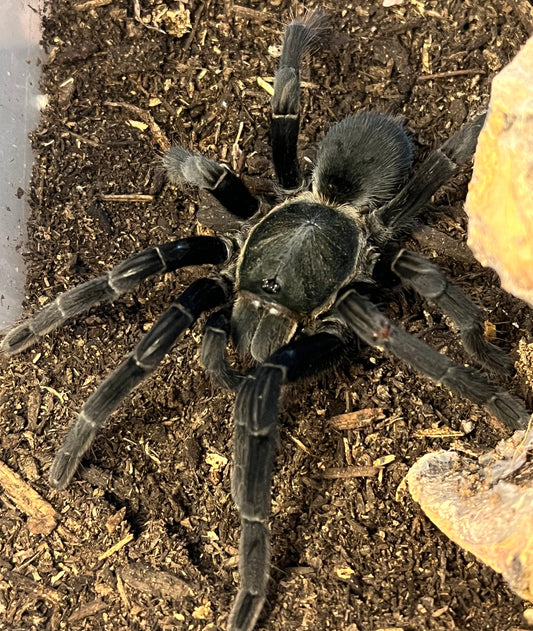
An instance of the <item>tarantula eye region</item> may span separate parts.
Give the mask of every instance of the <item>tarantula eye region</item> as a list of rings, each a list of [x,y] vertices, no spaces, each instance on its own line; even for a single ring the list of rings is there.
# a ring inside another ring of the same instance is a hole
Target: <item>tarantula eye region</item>
[[[382,324],[379,330],[374,333],[373,336],[377,343],[384,341],[386,341],[391,338],[392,332],[392,327],[390,323],[386,322]]]
[[[357,222],[333,208],[318,202],[312,194],[304,194],[271,210],[252,230],[243,248],[237,268],[237,283],[240,290],[244,290],[268,302],[275,296],[275,302],[301,317],[309,317],[326,309],[332,302],[339,288],[353,275],[355,263],[362,240],[360,229]]]
[[[262,289],[267,293],[272,294],[276,294],[281,290],[281,286],[275,277],[272,278],[266,278],[262,279],[261,284]]]

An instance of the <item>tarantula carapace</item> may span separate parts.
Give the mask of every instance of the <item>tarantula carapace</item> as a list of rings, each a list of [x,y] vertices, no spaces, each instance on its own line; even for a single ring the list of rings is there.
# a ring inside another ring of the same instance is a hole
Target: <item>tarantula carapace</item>
[[[171,181],[191,183],[210,192],[225,208],[243,222],[241,231],[223,236],[196,236],[158,245],[132,256],[102,277],[91,280],[63,294],[5,337],[0,348],[7,354],[19,352],[68,319],[104,301],[114,300],[147,277],[190,265],[215,264],[220,271],[192,283],[154,325],[122,363],[87,400],[52,465],[49,483],[60,490],[66,488],[100,427],[122,400],[155,369],[179,336],[205,312],[212,311],[205,326],[201,361],[220,383],[236,391],[232,491],[241,519],[240,567],[241,586],[227,625],[233,631],[253,630],[266,596],[270,562],[268,527],[273,461],[276,444],[279,400],[282,386],[325,370],[353,348],[354,339],[385,349],[425,375],[486,408],[512,429],[526,427],[530,416],[521,403],[479,371],[458,365],[389,320],[372,300],[398,285],[408,287],[435,304],[458,326],[465,348],[482,367],[506,375],[513,365],[504,353],[484,339],[481,313],[473,303],[422,255],[404,249],[401,242],[432,195],[472,157],[484,115],[469,122],[413,170],[412,144],[397,118],[369,112],[356,113],[331,127],[321,144],[309,188],[302,180],[297,154],[300,88],[299,71],[302,55],[318,45],[325,29],[322,14],[314,13],[287,26],[272,101],[271,141],[276,180],[286,199],[266,213],[239,178],[222,165],[176,146],[163,157]],[[230,365],[225,351],[230,338],[241,353],[254,359],[256,366],[244,375]]]

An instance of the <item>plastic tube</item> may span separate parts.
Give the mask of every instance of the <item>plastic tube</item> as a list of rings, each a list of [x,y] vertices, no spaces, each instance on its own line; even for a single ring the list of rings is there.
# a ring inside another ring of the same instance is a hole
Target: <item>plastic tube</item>
[[[0,332],[4,332],[19,318],[24,294],[25,274],[23,252],[26,239],[26,225],[29,212],[28,199],[33,156],[28,135],[36,126],[39,119],[39,111],[45,101],[38,89],[40,60],[44,57],[40,44],[41,32],[42,2],[31,5],[22,0],[1,0],[3,18],[0,22],[0,130],[0,162],[2,166],[0,170]]]

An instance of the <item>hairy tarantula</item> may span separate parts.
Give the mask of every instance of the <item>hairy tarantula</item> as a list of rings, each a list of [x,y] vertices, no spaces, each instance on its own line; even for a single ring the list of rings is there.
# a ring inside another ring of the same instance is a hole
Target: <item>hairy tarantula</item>
[[[504,375],[513,367],[507,355],[484,339],[481,314],[475,305],[434,266],[419,254],[402,249],[402,240],[432,195],[472,157],[484,116],[469,122],[413,170],[413,147],[398,119],[368,111],[355,114],[332,126],[321,143],[309,188],[303,183],[296,150],[299,125],[299,69],[302,56],[319,44],[325,27],[322,15],[316,12],[287,26],[272,101],[271,142],[276,179],[287,198],[266,213],[239,178],[222,165],[179,147],[172,148],[162,159],[172,182],[188,182],[210,192],[228,211],[242,221],[242,230],[230,235],[190,237],[151,247],[129,258],[104,275],[68,291],[14,329],[2,340],[1,351],[16,354],[72,317],[100,303],[114,300],[146,278],[190,265],[216,264],[221,271],[193,282],[154,325],[122,363],[88,399],[55,458],[50,474],[50,484],[59,490],[67,487],[97,432],[123,399],[157,367],[179,336],[205,312],[213,311],[206,321],[201,362],[218,382],[236,392],[232,493],[241,517],[240,564],[241,585],[227,624],[231,631],[253,630],[266,598],[270,562],[268,521],[270,510],[272,469],[277,436],[278,406],[282,386],[323,371],[352,349],[355,339],[392,353],[423,374],[489,410],[512,429],[526,427],[530,416],[521,403],[479,371],[458,365],[389,320],[372,301],[398,286],[408,287],[435,304],[457,325],[465,348],[482,367]],[[243,355],[253,357],[256,366],[244,375],[231,366],[225,353],[229,338]]]

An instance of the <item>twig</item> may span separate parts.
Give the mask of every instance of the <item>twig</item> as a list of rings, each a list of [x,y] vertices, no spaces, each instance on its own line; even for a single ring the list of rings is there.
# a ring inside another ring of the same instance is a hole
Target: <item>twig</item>
[[[268,13],[264,13],[260,11],[251,8],[236,4],[235,4],[230,8],[236,13],[246,18],[261,21],[270,20],[273,17]]]
[[[378,475],[380,471],[380,467],[370,466],[349,466],[347,467],[333,467],[329,468],[324,471],[324,478],[329,479],[344,479],[358,477],[374,477]]]
[[[134,538],[133,534],[129,533],[122,539],[112,546],[98,557],[98,560],[101,561],[111,556],[116,552],[131,542]]]
[[[205,7],[206,3],[202,2],[198,6],[194,14],[193,18],[191,30],[187,36],[182,46],[182,50],[185,54],[190,49],[200,23],[200,18]]]
[[[435,79],[448,78],[456,76],[464,76],[480,74],[485,74],[484,70],[478,69],[465,69],[461,70],[449,71],[431,74],[419,75],[418,80],[422,81]]]
[[[86,0],[88,1],[78,4],[74,5],[74,8],[78,11],[83,11],[111,4],[114,0]]]
[[[144,110],[136,106],[122,102],[113,102],[107,101],[103,104],[110,107],[121,107],[131,112],[140,118],[148,127],[156,142],[161,148],[165,152],[169,150],[172,145],[166,136],[150,114]]]
[[[102,201],[113,202],[149,202],[153,201],[154,197],[153,195],[145,194],[132,193],[130,194],[103,194],[99,196]]]
[[[70,130],[68,130],[67,133],[79,141],[87,144],[94,147],[98,147],[100,146],[98,142],[96,141],[91,140],[85,137]]]

